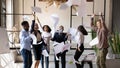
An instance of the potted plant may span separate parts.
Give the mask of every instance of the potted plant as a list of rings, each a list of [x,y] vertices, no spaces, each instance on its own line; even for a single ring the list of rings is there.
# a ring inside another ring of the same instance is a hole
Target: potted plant
[[[111,36],[110,36],[108,41],[111,49],[112,49],[112,53],[115,59],[120,59],[120,36],[118,32],[113,33]]]

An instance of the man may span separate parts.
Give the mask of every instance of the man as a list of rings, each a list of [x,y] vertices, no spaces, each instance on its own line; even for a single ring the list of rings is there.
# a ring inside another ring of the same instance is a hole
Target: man
[[[29,25],[27,21],[23,21],[21,24],[23,28],[23,29],[20,33],[20,39],[21,49],[20,47],[21,54],[23,58],[24,68],[31,68],[32,64],[32,60],[31,47],[31,40],[32,42],[29,32]]]
[[[106,60],[106,56],[108,52],[108,46],[109,48],[108,43],[108,38],[107,40],[108,36],[108,30],[103,19],[102,14],[103,13],[99,13],[100,17],[99,15],[99,19],[96,23],[96,27],[93,23],[93,20],[94,14],[91,18],[91,26],[94,31],[96,31],[99,43],[98,43],[97,47],[99,50],[98,49],[97,62],[97,67],[100,68],[106,68],[106,63],[105,65]]]
[[[55,33],[53,39],[52,37],[52,41],[59,43],[60,43],[64,42],[64,44],[67,39],[67,34],[65,33],[63,33],[64,27],[63,26],[59,26],[59,30],[56,32]],[[55,56],[55,68],[59,68],[59,60],[56,59],[57,56],[57,58],[61,57],[61,60],[62,68],[66,68],[66,51],[65,51],[61,53],[60,53]],[[57,45],[56,44],[56,46],[57,46]]]

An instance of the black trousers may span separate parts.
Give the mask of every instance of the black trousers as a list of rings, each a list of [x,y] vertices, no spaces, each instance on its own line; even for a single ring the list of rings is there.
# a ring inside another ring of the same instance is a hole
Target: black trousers
[[[59,59],[60,56],[61,58],[61,62],[62,68],[66,68],[66,53],[67,51],[62,52],[64,53],[60,53],[56,55],[54,58],[55,60],[55,68],[59,68],[59,60],[58,60],[56,60],[56,56],[57,56],[58,59]]]
[[[84,50],[84,47],[82,43],[80,47],[79,46],[80,50],[80,52],[77,48],[74,56],[75,61],[79,61],[78,60],[82,54]],[[74,64],[76,64],[76,68],[82,68],[83,66],[83,64],[81,65],[77,63]]]

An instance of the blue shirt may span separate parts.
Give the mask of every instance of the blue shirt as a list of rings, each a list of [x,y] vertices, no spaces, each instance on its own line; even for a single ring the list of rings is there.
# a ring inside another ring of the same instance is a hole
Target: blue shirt
[[[19,37],[20,39],[20,43],[21,45],[20,50],[25,49],[29,50],[30,52],[31,48],[31,40],[32,42],[30,35],[29,37],[30,34],[28,30],[28,32],[24,30],[23,29],[20,33]]]

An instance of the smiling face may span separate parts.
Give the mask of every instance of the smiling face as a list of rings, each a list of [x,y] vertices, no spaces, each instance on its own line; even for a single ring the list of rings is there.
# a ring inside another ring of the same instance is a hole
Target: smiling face
[[[48,32],[48,27],[46,26],[45,25],[43,30],[47,32]]]
[[[63,25],[59,26],[59,32],[63,32],[64,31],[64,27],[62,26]]]
[[[38,30],[38,28],[39,28],[37,23],[35,23],[34,28],[34,30]]]
[[[100,28],[102,27],[101,22],[99,19],[96,24],[97,28],[101,29]]]

